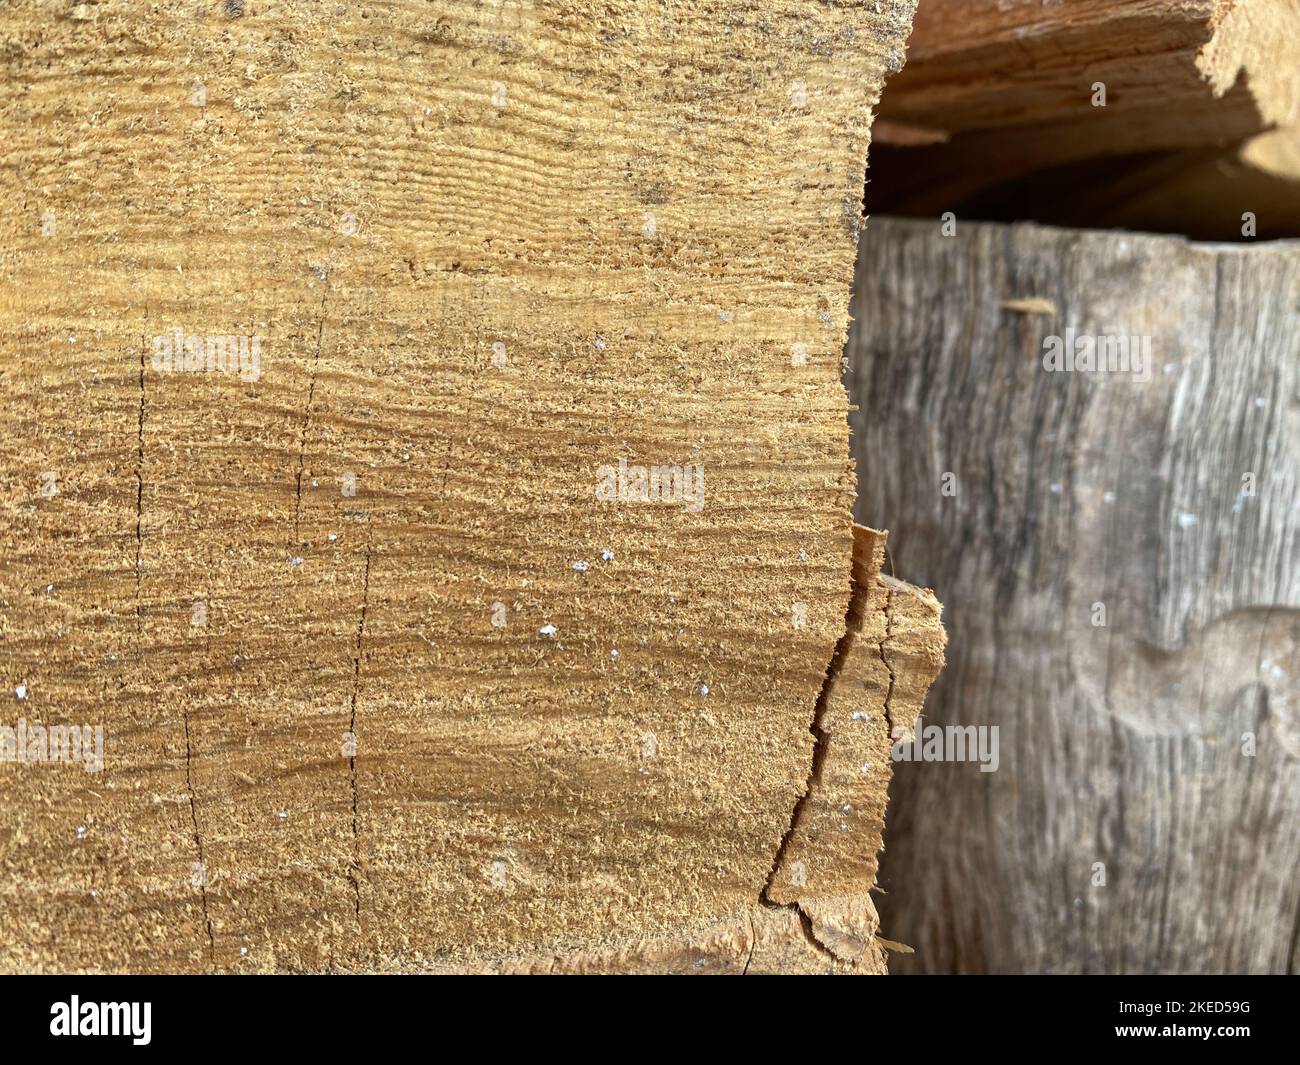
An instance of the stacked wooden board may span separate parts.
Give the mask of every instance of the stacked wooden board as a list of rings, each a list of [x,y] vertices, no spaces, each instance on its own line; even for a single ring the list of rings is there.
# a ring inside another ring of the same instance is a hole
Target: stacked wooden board
[[[1300,0],[1084,0],[1047,4],[1034,0],[927,0],[920,6],[904,72],[892,79],[883,101],[872,168],[871,210],[927,217],[950,211],[960,216],[1014,220],[1034,219],[1084,227],[1151,228],[1209,239],[1300,236]]]
[[[851,602],[853,477],[840,372],[871,117],[886,72],[900,68],[914,3],[700,0],[685,4],[417,2],[381,6],[160,2],[145,19],[129,4],[26,1],[3,8],[0,366],[7,396],[0,503],[0,664],[11,729],[71,724],[103,729],[101,770],[25,755],[0,767],[0,885],[7,919],[0,968],[14,970],[276,971],[636,967],[882,970],[869,896],[890,760],[826,790],[812,788],[818,699]],[[824,831],[799,843],[815,891],[767,888],[793,818],[811,802],[862,802],[851,869],[824,868]],[[891,639],[873,568],[870,623],[878,658],[905,656],[915,624],[932,674],[941,635],[932,598]],[[880,745],[884,710],[877,679],[859,724]]]

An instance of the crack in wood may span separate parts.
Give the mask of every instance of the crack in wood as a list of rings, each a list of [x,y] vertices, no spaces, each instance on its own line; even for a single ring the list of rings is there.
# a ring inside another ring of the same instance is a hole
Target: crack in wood
[[[300,446],[295,488],[294,531],[295,542],[299,537],[302,480],[305,467],[305,448],[310,425],[313,400],[318,377],[319,360],[322,346],[323,328],[326,316],[326,302],[328,294],[328,286],[322,292],[315,349],[312,367],[312,373],[300,433]]]
[[[192,833],[198,860],[197,878],[207,938],[209,967],[214,972],[216,967],[214,935],[207,892],[207,870],[201,834],[198,821],[196,795],[192,774],[192,748],[189,713],[185,708],[182,714],[186,747],[185,775],[191,819]]]
[[[362,650],[368,606],[369,590],[373,546],[371,521],[367,518],[367,543],[363,578],[362,601],[359,614],[355,647],[353,683],[350,702],[349,736],[351,740],[351,753],[349,757],[349,769],[351,800],[351,829],[353,849],[352,862],[349,876],[354,896],[354,909],[358,927],[361,927],[360,860],[358,821],[358,784],[356,768],[356,726]]]

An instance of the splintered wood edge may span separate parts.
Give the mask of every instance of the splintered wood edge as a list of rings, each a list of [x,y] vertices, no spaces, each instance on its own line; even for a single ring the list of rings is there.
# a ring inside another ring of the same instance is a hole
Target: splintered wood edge
[[[1121,45],[1136,47],[1135,55],[1161,57],[1171,54],[1169,39],[1154,32],[1160,26],[1180,35],[1189,60],[1214,99],[1221,98],[1241,83],[1254,102],[1263,129],[1300,123],[1300,0],[1204,0],[1191,4],[1168,0],[1139,11],[1128,5],[1094,5],[1083,10],[1026,4],[1000,6],[968,4],[959,0],[922,5],[909,44],[909,64],[913,71],[934,70],[951,77],[952,65],[966,50],[991,47],[998,43],[1012,48],[1026,41],[1060,39],[1060,62],[1075,62],[1081,80],[1100,62],[1123,61],[1128,52]],[[876,129],[876,142],[901,146],[920,146],[944,142],[952,133],[1006,125],[1003,121],[956,120],[941,110],[922,114],[907,106],[896,116],[891,112],[911,90],[906,75],[894,88],[893,109],[889,97]],[[1137,42],[1127,40],[1119,27],[1142,15],[1150,36]],[[1015,79],[1003,78],[1008,94],[1015,94],[1025,87]],[[969,74],[986,91],[990,82],[973,68]],[[958,121],[952,130],[945,123]]]
[[[857,795],[823,793],[824,759],[834,759],[820,721],[841,677],[859,678],[858,667],[869,660],[889,678],[881,702],[869,710],[878,750],[882,739],[887,752],[898,729],[910,736],[927,691],[943,665],[946,635],[941,622],[941,605],[933,593],[882,573],[888,532],[853,525],[853,592],[841,637],[811,727],[818,740],[807,792],[793,810],[790,830],[779,849],[765,896],[736,914],[658,936],[571,950],[527,952],[470,967],[455,962],[427,967],[422,971],[532,974],[668,973],[675,974],[885,974],[887,952],[910,952],[910,948],[879,936],[879,919],[871,894],[883,830],[883,805],[879,794],[865,794],[863,806],[875,813],[858,832],[838,834],[829,858],[835,862],[845,846],[857,851],[863,866],[847,892],[840,881],[790,876],[795,863],[815,868],[824,841],[817,833],[806,830],[815,806],[853,804]],[[887,754],[880,760],[881,776],[861,778],[865,789],[887,788],[892,768]]]
[[[768,903],[798,911],[810,939],[843,964],[873,968],[885,949],[878,941],[879,920],[868,893],[874,885],[883,834],[894,742],[911,734],[929,688],[943,666],[946,638],[941,621],[941,605],[932,593],[883,574],[887,532],[854,525],[853,591],[844,631],[838,645],[810,727],[817,741],[807,787],[792,815],[790,828],[780,847],[764,897]]]
[[[1221,98],[1243,77],[1265,124],[1282,126],[1300,123],[1300,0],[1221,0],[1212,22],[1213,34],[1197,56],[1197,68],[1210,85],[1214,95]]]

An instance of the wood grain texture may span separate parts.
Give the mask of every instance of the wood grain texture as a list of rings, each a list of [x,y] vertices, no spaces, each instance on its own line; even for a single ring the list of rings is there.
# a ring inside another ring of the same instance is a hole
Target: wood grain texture
[[[941,606],[933,594],[882,574],[888,534],[855,524],[853,590],[845,628],[828,671],[811,727],[817,741],[807,788],[796,807],[789,831],[780,848],[763,898],[770,903],[795,908],[807,919],[809,936],[841,962],[872,966],[884,953],[878,942],[879,916],[865,888],[875,885],[893,766],[891,754],[895,741],[911,732],[930,687],[944,663],[945,632],[940,620]]]
[[[944,599],[949,661],[930,699],[932,723],[1000,727],[1001,767],[987,774],[968,762],[898,764],[881,872],[883,933],[917,948],[899,970],[1077,972],[1281,972],[1295,969],[1300,909],[1300,438],[1300,245],[1198,245],[1174,238],[964,223],[947,239],[937,224],[874,218],[860,254],[850,351],[853,439],[860,477],[858,520],[891,523],[894,565]],[[1045,371],[1045,337],[1078,335],[1150,337],[1149,374]],[[900,438],[913,443],[892,463],[865,460]],[[1018,308],[1051,304],[1055,313],[1027,313]]]
[[[501,967],[522,956],[602,954],[710,922],[731,928],[757,905],[813,756],[809,719],[849,603],[852,482],[840,373],[871,114],[886,70],[898,68],[914,3],[739,0],[288,4],[79,4],[22,0],[1,10],[0,361],[8,415],[0,432],[0,663],[8,720],[103,724],[106,767],[0,765],[0,886],[7,922],[0,969],[216,971]],[[159,371],[153,341],[171,332],[260,339],[258,374]],[[702,465],[702,504],[600,501],[600,466]]]
[[[919,10],[905,68],[890,84],[881,109],[880,141],[913,146],[879,153],[873,164],[873,210],[918,215],[958,209],[968,198],[1038,170],[1146,152],[1224,151],[1263,130],[1300,123],[1300,0],[1076,0],[1048,5],[1035,0],[926,0]],[[1080,189],[1099,183],[1105,163],[1076,177]],[[1094,86],[1105,85],[1105,106],[1096,106]]]

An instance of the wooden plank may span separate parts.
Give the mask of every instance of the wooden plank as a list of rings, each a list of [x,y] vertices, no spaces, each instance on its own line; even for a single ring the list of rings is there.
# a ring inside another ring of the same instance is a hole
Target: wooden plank
[[[949,662],[929,702],[929,723],[1000,728],[1000,766],[989,773],[970,763],[899,763],[882,868],[884,933],[917,949],[901,966],[931,971],[1134,972],[1294,971],[1300,899],[1300,434],[1295,414],[1300,388],[1300,244],[1198,245],[1174,238],[960,222],[951,238],[936,223],[875,218],[861,248],[850,352],[853,438],[860,474],[858,520],[892,523],[895,566],[945,599]],[[1043,359],[1069,329],[1081,337],[1132,337],[1146,372],[1048,372]],[[895,439],[913,442],[894,463],[868,461]],[[1052,313],[1026,313],[1022,299],[1049,305]]]
[[[878,153],[872,167],[872,210],[924,216],[957,209],[972,196],[1036,171],[1087,161],[1160,151],[1220,153],[1264,130],[1300,124],[1300,0],[1088,0],[1046,5],[1034,0],[929,0],[920,7],[904,70],[890,81],[881,105],[880,143],[908,146]],[[1075,187],[1086,192],[1104,172],[1076,175]]]
[[[218,971],[502,967],[524,957],[594,956],[750,919],[806,781],[814,742],[807,726],[849,602],[852,482],[840,368],[871,112],[887,69],[897,69],[914,4],[907,0],[848,6],[801,0],[394,2],[378,6],[158,3],[146,19],[124,2],[76,5],[32,0],[2,10],[0,348],[9,415],[0,431],[0,664],[11,720],[102,724],[105,769],[28,764],[0,766],[0,879],[7,924],[0,969]],[[642,501],[636,467],[677,467],[668,493]],[[244,360],[194,373],[225,336],[245,339]]]

